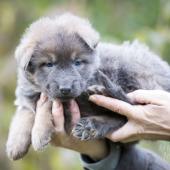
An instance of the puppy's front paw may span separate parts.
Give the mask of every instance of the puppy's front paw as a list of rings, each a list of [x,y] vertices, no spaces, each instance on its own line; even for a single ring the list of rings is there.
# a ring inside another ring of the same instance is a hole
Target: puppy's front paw
[[[105,95],[106,91],[105,93],[105,87],[100,85],[91,85],[93,86],[89,86],[87,90],[87,91],[90,95],[94,94],[98,94]]]
[[[94,119],[86,118],[81,118],[79,122],[77,124],[73,129],[72,132],[73,136],[81,140],[88,140],[95,139],[100,137],[100,133],[99,132],[95,126],[95,124],[93,120]]]
[[[17,160],[23,157],[28,151],[29,147],[31,143],[31,136],[26,134],[18,134],[14,136],[10,136],[8,139],[6,147],[6,151],[8,156],[11,160]]]
[[[41,127],[35,126],[34,125],[32,132],[32,143],[34,150],[38,151],[39,150],[43,150],[48,144],[51,140],[52,135],[54,131],[54,129],[50,127],[45,127],[47,128],[40,126]]]

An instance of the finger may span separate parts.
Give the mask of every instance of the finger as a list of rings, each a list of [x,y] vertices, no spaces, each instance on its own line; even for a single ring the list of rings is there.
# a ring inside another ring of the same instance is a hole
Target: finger
[[[124,143],[135,142],[139,140],[142,140],[142,137],[136,136],[131,136],[131,137],[121,141],[121,143]]]
[[[48,97],[43,93],[41,93],[40,97],[37,103],[38,106],[44,105],[42,104],[45,103],[48,99]]]
[[[128,122],[129,123],[127,123],[122,127],[116,131],[107,135],[107,139],[108,137],[111,141],[115,142],[117,142],[121,141],[121,142],[130,140],[132,136],[136,133],[136,129],[135,128],[132,124]]]
[[[70,111],[72,114],[72,124],[73,126],[79,121],[80,117],[80,111],[78,105],[75,100],[71,100],[70,105]]]
[[[89,100],[100,106],[101,106],[113,111],[114,112],[116,112],[122,115],[124,115],[128,117],[132,117],[134,114],[134,109],[132,105],[123,101],[108,97],[107,97],[100,95],[93,95],[91,96],[90,96]]]
[[[60,100],[56,99],[53,103],[52,108],[52,112],[54,124],[56,130],[59,131],[64,131],[64,115],[63,106]]]
[[[166,92],[159,90],[137,90],[133,92],[132,92],[128,94],[127,94],[130,99],[136,103],[143,104],[150,104],[161,105],[165,104],[165,98],[167,98],[167,96]]]
[[[37,103],[36,112],[38,114],[44,113],[45,112],[49,112],[50,111],[51,113],[51,102],[49,101],[47,96],[43,93],[40,95],[40,98]]]

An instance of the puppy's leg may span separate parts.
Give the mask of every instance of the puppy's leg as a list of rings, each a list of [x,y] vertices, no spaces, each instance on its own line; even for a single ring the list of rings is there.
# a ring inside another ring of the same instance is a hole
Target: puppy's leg
[[[77,124],[73,129],[72,132],[73,136],[81,140],[89,140],[94,139],[103,138],[110,132],[114,130],[116,130],[122,126],[126,122],[126,118],[124,117],[120,117],[119,115],[115,115],[115,117],[97,116],[88,117],[82,118],[80,120]]]
[[[90,95],[94,94],[98,94],[107,96],[106,90],[104,86],[98,85],[91,85],[93,86],[89,86],[87,89],[87,93]]]
[[[35,114],[31,111],[25,108],[18,108],[16,113],[12,121],[10,128],[7,142],[6,149],[7,154],[10,159],[15,160],[22,158],[27,152],[31,143],[31,132],[34,121]]]
[[[103,71],[98,71],[98,75],[100,80],[100,83],[101,81],[105,89],[103,91],[105,92],[103,93],[107,95],[105,96],[109,96],[117,99],[122,100],[129,103],[133,104],[132,100],[131,102],[130,100],[127,96],[125,92],[121,87],[120,85],[116,83],[111,81],[107,76],[107,75],[102,72]]]
[[[36,113],[36,115],[34,125],[32,131],[32,144],[34,149],[37,150],[42,150],[51,140],[52,135],[54,131],[54,127],[52,121],[51,108],[51,104],[48,105],[50,106],[45,109],[47,110],[43,110]]]
[[[113,82],[108,78],[106,74],[105,75],[102,71],[98,71],[97,75],[99,80],[103,85],[93,85],[88,87],[87,89],[87,93],[90,95],[94,94],[98,94],[111,97],[133,104],[127,97],[126,93],[125,92],[118,83],[114,82]]]

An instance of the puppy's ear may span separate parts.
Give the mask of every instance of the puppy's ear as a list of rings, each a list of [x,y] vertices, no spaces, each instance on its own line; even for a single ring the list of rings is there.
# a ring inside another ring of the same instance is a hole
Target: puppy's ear
[[[99,34],[95,31],[92,29],[84,31],[82,30],[77,33],[76,32],[76,36],[79,38],[80,42],[82,42],[85,46],[86,47],[87,47],[92,50],[94,50],[97,46],[99,42]]]
[[[97,43],[92,45],[86,41],[83,37],[78,34],[76,34],[76,39],[77,37],[79,41],[82,45],[83,43],[83,45],[87,50],[92,51],[95,49],[98,43],[99,42],[95,42]]]
[[[33,54],[34,48],[33,46],[29,45],[29,46],[24,43],[22,43],[22,40],[21,42],[16,49],[15,53],[15,57],[17,61],[18,66],[23,69],[26,70],[31,59]]]
[[[95,49],[99,41],[99,33],[95,31],[90,22],[89,21],[89,20],[79,17],[76,16],[70,13],[66,13],[62,15],[60,15],[55,17],[54,22],[56,22],[57,25],[62,28],[66,28],[66,31],[70,34],[78,34],[81,38],[91,49]]]

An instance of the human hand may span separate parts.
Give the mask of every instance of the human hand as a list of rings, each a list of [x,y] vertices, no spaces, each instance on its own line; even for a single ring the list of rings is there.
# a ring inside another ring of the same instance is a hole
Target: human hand
[[[109,139],[115,142],[119,141],[124,142],[128,142],[135,141],[141,139],[155,139],[170,140],[170,93],[164,91],[158,90],[137,90],[133,92],[128,94],[129,98],[137,104],[133,105],[132,105],[123,101],[122,101],[112,98],[99,95],[94,95],[90,96],[89,100],[90,100],[98,105],[106,108],[125,116],[128,118],[128,122],[122,127],[116,131],[109,134],[107,136]]]
[[[49,112],[51,115],[52,113],[54,129],[55,132],[52,138],[51,144],[57,147],[61,147],[73,150],[83,154],[87,155],[94,160],[98,160],[103,158],[104,157],[108,154],[108,149],[106,145],[104,140],[85,141],[81,141],[75,138],[70,134],[67,134],[64,128],[64,121],[63,106],[60,100],[56,99],[54,102],[50,102],[47,97],[43,95],[43,98],[41,95],[41,99],[38,102],[36,115],[38,114],[42,114],[42,112]],[[74,100],[70,100],[70,111],[72,114],[72,127],[77,123],[80,118],[80,113],[79,108],[77,104]]]

